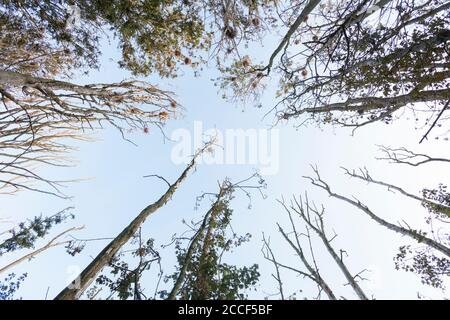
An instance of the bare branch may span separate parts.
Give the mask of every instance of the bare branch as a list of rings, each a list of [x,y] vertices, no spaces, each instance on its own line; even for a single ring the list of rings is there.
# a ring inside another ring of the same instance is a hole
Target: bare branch
[[[71,284],[60,292],[55,299],[58,300],[69,300],[78,299],[84,291],[101,271],[111,260],[122,247],[126,243],[131,239],[148,217],[162,207],[167,203],[183,181],[185,180],[188,174],[195,166],[197,158],[210,146],[207,143],[203,148],[197,151],[190,163],[178,178],[157,201],[143,209],[133,221],[113,240],[100,252],[97,256],[81,273],[77,279],[78,285]]]
[[[355,178],[371,183],[383,186],[388,188],[388,190],[395,190],[406,196],[419,202],[429,204],[440,209],[440,211],[445,212],[450,212],[450,207],[443,204],[434,202],[424,198],[425,197],[420,197],[410,193],[397,186],[381,181],[374,180],[369,174],[367,169],[360,169],[361,174],[356,173],[354,169],[351,173],[348,169],[342,167],[346,174],[351,177]]]
[[[17,259],[4,267],[0,268],[0,273],[4,272],[9,269],[17,265],[26,260],[28,260],[45,251],[53,247],[59,246],[70,242],[70,240],[57,242],[58,238],[59,239],[66,234],[72,231],[76,231],[80,230],[84,228],[84,226],[80,227],[73,227],[66,230],[62,232],[49,241],[47,244],[36,250]]]
[[[276,271],[276,275],[271,274],[277,282],[278,284],[279,293],[281,298],[281,300],[285,300],[283,288],[283,284],[281,279],[280,270],[280,263],[278,263],[272,250],[270,246],[270,240],[265,239],[264,232],[263,234],[263,246],[262,251],[265,259],[273,263],[274,266]]]
[[[294,224],[291,213],[287,207],[281,202],[280,203],[282,204],[286,211],[290,220],[294,238],[297,244],[294,244],[287,234],[279,224],[277,224],[279,231],[283,237],[290,246],[296,253],[305,267],[308,271],[309,276],[307,277],[312,280],[318,285],[319,289],[319,295],[322,290],[324,291],[330,300],[335,300],[337,299],[332,290],[322,277],[319,272],[317,266],[314,261],[315,266],[313,267],[304,254],[302,247],[299,241],[300,236],[297,231]]]
[[[450,163],[450,159],[434,157],[431,157],[425,154],[416,153],[403,147],[397,148],[392,148],[384,146],[380,146],[380,150],[385,154],[385,156],[376,158],[382,160],[387,160],[391,163],[404,164],[412,166],[417,166],[428,163],[433,162],[445,162]]]
[[[311,206],[306,195],[303,203],[301,196],[299,200],[294,197],[290,207],[285,206],[285,210],[292,210],[298,214],[307,225],[310,228],[317,234],[325,246],[328,252],[332,257],[346,278],[349,284],[361,300],[366,300],[368,299],[366,295],[355,279],[356,276],[352,276],[346,265],[344,263],[342,257],[337,254],[331,245],[329,240],[325,232],[323,216],[324,214],[324,208],[319,212],[316,208]],[[343,250],[340,250],[342,256]]]
[[[365,205],[358,201],[333,192],[327,183],[322,180],[319,174],[318,169],[313,167],[316,177],[310,177],[306,176],[305,178],[309,179],[312,184],[326,191],[330,196],[348,203],[357,208],[366,214],[372,219],[382,226],[386,228],[402,235],[406,236],[415,240],[419,243],[423,243],[439,251],[449,257],[450,257],[450,249],[444,245],[434,240],[429,238],[424,235],[419,231],[411,229],[407,229],[388,222],[375,214]]]
[[[427,137],[428,135],[435,126],[437,123],[439,119],[440,119],[444,112],[447,108],[450,102],[450,100],[447,100],[447,101],[444,105],[442,109],[430,127],[424,135],[419,142],[419,144],[423,142],[424,139],[428,139]]]

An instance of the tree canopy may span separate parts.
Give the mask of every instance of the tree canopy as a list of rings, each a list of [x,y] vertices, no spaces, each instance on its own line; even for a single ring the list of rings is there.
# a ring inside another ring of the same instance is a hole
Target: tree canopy
[[[331,208],[333,212],[351,210],[360,214],[358,229],[371,224],[401,238],[387,258],[395,270],[411,273],[425,286],[445,292],[450,273],[450,196],[446,172],[450,162],[445,147],[430,147],[431,134],[448,140],[450,103],[450,2],[445,0],[113,0],[0,0],[0,197],[15,195],[20,191],[37,192],[64,202],[71,198],[60,189],[68,182],[42,175],[41,167],[68,167],[76,141],[91,141],[89,133],[106,128],[116,129],[125,142],[134,144],[132,134],[147,134],[160,131],[166,142],[165,126],[187,112],[177,95],[160,84],[169,82],[169,87],[188,72],[198,79],[207,68],[220,97],[246,105],[253,100],[273,126],[313,126],[338,128],[352,136],[362,127],[373,127],[375,135],[384,133],[383,127],[412,119],[421,131],[416,145],[428,146],[427,152],[406,147],[407,131],[398,134],[405,139],[405,147],[380,146],[382,156],[374,158],[409,170],[410,176],[396,182],[375,178],[366,167],[356,170],[344,169],[343,176],[398,195],[402,214],[386,206],[386,213],[378,212],[382,201],[371,195],[378,205],[369,205],[324,179],[316,166],[312,165],[313,176],[303,176],[310,187],[342,205]],[[56,300],[96,299],[245,300],[262,280],[274,280],[276,293],[257,292],[266,298],[297,299],[300,294],[307,298],[336,300],[347,298],[340,291],[347,287],[351,297],[366,300],[374,298],[364,284],[366,268],[358,272],[347,260],[347,251],[334,241],[337,235],[323,206],[316,206],[308,194],[291,197],[291,201],[268,199],[274,206],[265,208],[274,212],[273,231],[278,232],[283,245],[277,247],[263,231],[261,258],[272,267],[273,273],[267,278],[258,262],[242,265],[231,258],[241,245],[254,244],[253,234],[235,232],[230,222],[238,216],[233,201],[238,195],[251,202],[254,190],[265,200],[266,181],[257,173],[236,183],[229,177],[221,176],[216,192],[204,192],[196,198],[196,210],[204,199],[210,200],[205,212],[189,222],[181,221],[186,230],[160,239],[146,233],[145,225],[153,214],[174,210],[168,204],[176,198],[205,154],[214,154],[215,148],[232,149],[216,136],[195,149],[184,169],[170,183],[156,167],[154,174],[145,176],[168,186],[155,201],[144,199],[146,204],[138,212],[125,210],[129,219],[114,236],[83,238],[71,234],[84,228],[72,226],[56,232],[60,225],[74,218],[69,208],[48,216],[35,213],[28,219],[14,219],[14,225],[0,230],[0,270],[0,300],[16,299],[29,272],[16,272],[17,265],[24,266],[44,252],[56,247],[64,247],[70,258],[77,259],[93,241],[110,241],[98,250],[70,283],[57,288]],[[89,81],[93,71],[101,70],[102,53],[106,42],[115,44],[118,65],[129,77],[103,83]],[[291,171],[284,182],[272,179],[277,190],[298,194],[297,186],[288,181],[297,167],[297,159],[284,154],[283,165]],[[335,165],[332,152],[312,140],[302,155],[302,162],[321,147],[323,160]],[[238,161],[256,151],[244,144],[251,134],[238,129]],[[347,159],[359,159],[370,148],[366,145],[353,146],[349,136]],[[285,283],[286,274],[292,274],[317,288],[317,293],[303,293],[303,284]],[[414,204],[423,211],[417,226],[409,225]],[[292,153],[301,139],[296,136],[283,141]],[[172,254],[171,270],[167,273],[162,263],[167,252]],[[330,272],[332,266],[346,282],[339,287]],[[289,227],[278,221],[278,212],[285,212]],[[327,265],[317,258],[321,247],[329,261]],[[344,237],[356,236],[352,220]],[[410,190],[401,183],[409,179],[417,190]],[[193,187],[216,181],[211,175]],[[159,149],[151,149],[151,156],[160,157]],[[271,152],[279,153],[278,146],[271,143]],[[141,191],[130,187],[128,193]]]

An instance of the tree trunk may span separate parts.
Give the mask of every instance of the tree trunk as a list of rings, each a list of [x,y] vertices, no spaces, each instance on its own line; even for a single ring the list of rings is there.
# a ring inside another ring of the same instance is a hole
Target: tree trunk
[[[280,226],[278,226],[280,232],[284,238],[294,250],[302,261],[302,262],[312,277],[309,277],[324,291],[330,300],[337,300],[337,299],[331,288],[329,286],[321,276],[309,263],[306,259],[301,248],[296,246],[289,238],[288,236]],[[295,236],[298,236],[296,232],[294,232]]]
[[[192,256],[208,224],[208,219],[211,215],[215,208],[217,204],[222,198],[222,189],[217,199],[208,211],[205,216],[203,222],[193,239],[186,253],[183,265],[181,269],[177,279],[167,299],[170,300],[175,300],[176,296],[180,289],[182,285],[185,278],[186,272],[190,262]]]
[[[143,209],[139,215],[113,240],[100,252],[97,256],[81,273],[75,281],[60,292],[55,298],[55,300],[71,300],[78,299],[101,271],[106,266],[122,247],[125,244],[129,241],[149,215],[165,205],[186,177],[190,170],[194,167],[197,156],[203,152],[204,148],[202,151],[197,153],[191,162],[176,181],[175,183],[171,185],[163,196],[159,200]]]
[[[79,85],[73,83],[51,79],[42,78],[10,71],[2,70],[0,68],[0,86],[11,86],[20,88],[25,87],[30,87],[47,89],[56,90],[65,90],[75,92],[82,95],[89,95],[102,96],[102,88],[94,88],[89,86],[85,86]],[[110,94],[112,93],[103,91],[106,94]]]
[[[350,285],[361,300],[368,300],[367,296],[366,295],[355,279],[351,274],[342,260],[333,249],[328,240],[323,233],[318,233],[318,234],[328,251],[335,261],[343,273]]]

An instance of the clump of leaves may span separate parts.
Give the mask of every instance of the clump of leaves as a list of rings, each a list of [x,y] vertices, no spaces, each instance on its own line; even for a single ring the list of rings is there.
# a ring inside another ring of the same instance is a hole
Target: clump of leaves
[[[152,265],[156,263],[159,267],[157,275],[162,276],[160,261],[161,259],[159,253],[154,248],[154,239],[149,239],[143,243],[140,232],[132,239],[131,244],[138,244],[137,248],[130,251],[124,251],[115,256],[110,262],[108,266],[109,272],[102,273],[96,280],[96,286],[93,287],[94,291],[91,295],[95,296],[95,290],[99,291],[101,287],[107,287],[109,291],[108,299],[114,296],[121,300],[126,300],[131,298],[138,300],[147,299],[140,285],[140,280],[143,273],[151,269]],[[130,266],[134,259],[137,260],[136,266]]]
[[[34,248],[35,244],[37,240],[45,237],[49,232],[51,228],[63,222],[68,219],[73,219],[74,215],[68,211],[72,208],[67,208],[51,216],[47,217],[37,216],[30,220],[18,224],[18,226],[7,231],[11,236],[2,242],[0,244],[0,256],[6,253],[22,249]]]
[[[22,275],[18,276],[14,273],[10,273],[3,281],[0,281],[0,300],[10,300],[17,299],[16,297],[15,299],[15,294],[20,287],[21,283],[24,281],[27,276],[27,273],[23,273]]]
[[[223,257],[228,252],[250,240],[251,234],[240,236],[235,233],[230,226],[231,218],[233,210],[228,206],[234,189],[230,184],[225,192],[218,195],[211,208],[205,216],[201,225],[197,227],[196,233],[186,249],[184,243],[185,238],[179,239],[174,243],[178,262],[177,271],[165,279],[166,283],[171,279],[175,284],[183,271],[184,280],[176,295],[180,298],[187,300],[211,299],[218,300],[225,300],[247,299],[246,291],[256,285],[260,276],[257,263],[250,266],[239,267],[224,262]],[[162,298],[167,298],[167,291],[160,292]]]
[[[450,194],[447,190],[447,186],[440,183],[436,189],[423,189],[422,192],[424,200],[422,204],[425,208],[427,208],[429,212],[437,218],[442,219],[446,219],[450,218]]]
[[[432,248],[424,246],[413,249],[410,245],[404,245],[399,248],[399,253],[394,257],[395,269],[414,273],[419,275],[423,284],[444,290],[444,278],[450,276],[450,260],[447,258],[436,253]],[[435,220],[443,222],[450,217],[450,195],[447,191],[447,187],[440,183],[436,189],[422,189],[423,200],[421,205],[429,211],[429,215],[425,221],[431,226],[433,235],[435,232],[433,228]],[[441,231],[439,238],[443,245],[448,245],[450,240],[448,233]],[[419,235],[427,235],[423,232],[417,231]]]
[[[443,282],[444,278],[450,276],[450,260],[444,257],[440,257],[434,254],[434,252],[428,248],[414,249],[409,245],[399,247],[399,253],[394,257],[395,267],[398,270],[402,269],[407,272],[412,272],[420,275],[422,283],[436,288],[445,289]]]

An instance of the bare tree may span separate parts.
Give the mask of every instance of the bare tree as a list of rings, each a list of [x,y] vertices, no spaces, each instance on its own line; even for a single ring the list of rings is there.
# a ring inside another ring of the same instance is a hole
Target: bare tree
[[[403,164],[415,167],[424,164],[432,162],[439,162],[450,163],[450,159],[438,157],[432,157],[426,154],[418,153],[409,150],[404,147],[394,148],[384,146],[380,146],[380,149],[383,154],[383,156],[377,158],[377,159],[390,161],[390,163]]]
[[[48,37],[48,30],[31,27],[23,21],[32,17],[26,15],[27,11],[23,6],[29,6],[33,10],[37,9],[30,3],[23,4],[14,2],[6,6],[0,15],[0,193],[12,193],[24,189],[66,197],[60,191],[60,182],[41,176],[37,167],[48,165],[59,166],[66,166],[71,163],[66,156],[71,150],[70,141],[74,139],[87,140],[85,132],[100,128],[107,124],[119,130],[124,138],[126,134],[132,131],[148,132],[153,127],[159,128],[180,109],[170,93],[159,89],[143,81],[133,80],[125,80],[117,83],[93,84],[80,85],[71,80],[74,76],[74,69],[81,68],[76,50],[70,50],[64,45]],[[18,19],[13,9],[17,4],[23,19]],[[63,7],[48,5],[55,12],[65,11]],[[56,17],[44,16],[53,22]],[[96,52],[96,48],[88,47]],[[77,30],[82,33],[87,30]]]
[[[414,248],[410,245],[403,245],[399,247],[399,251],[394,258],[395,266],[397,270],[402,269],[408,272],[414,272],[420,276],[422,283],[437,288],[444,289],[444,283],[443,278],[450,275],[450,260],[448,257],[449,235],[445,225],[449,223],[450,213],[450,194],[448,193],[445,185],[439,184],[438,188],[431,189],[423,188],[421,196],[410,193],[395,185],[381,181],[373,179],[367,170],[360,169],[359,173],[355,171],[350,171],[344,168],[346,174],[353,178],[359,179],[368,183],[382,186],[393,192],[397,192],[409,198],[419,202],[428,210],[429,214],[425,220],[431,230],[431,237],[426,239],[425,244]],[[424,163],[435,160],[427,155],[418,155],[402,148],[398,152],[403,153],[400,157],[401,164],[405,160],[410,166],[412,160],[413,166],[420,165],[415,158],[419,156],[419,159],[425,157]],[[420,236],[414,239],[421,244],[423,242],[421,236],[426,237],[426,232],[418,230],[411,230],[408,225],[408,230],[413,232],[410,237],[416,234]],[[395,160],[400,158],[394,155]],[[405,232],[401,228],[399,232]],[[427,242],[432,238],[433,242]],[[438,254],[444,252],[444,256]]]
[[[5,189],[31,189],[54,194],[58,194],[58,183],[44,178],[35,172],[35,166],[44,164],[60,165],[61,156],[71,150],[66,143],[67,139],[81,139],[84,131],[102,127],[106,122],[118,129],[124,137],[125,131],[136,130],[146,133],[151,125],[160,126],[174,114],[176,104],[168,92],[164,92],[142,81],[126,81],[110,84],[77,85],[69,82],[30,76],[10,71],[0,70],[0,97],[3,108],[0,112],[0,175],[0,181]],[[30,182],[43,182],[51,187],[50,191],[30,187],[26,184]]]
[[[330,196],[339,199],[348,203],[359,209],[379,224],[388,229],[415,240],[420,246],[412,249],[410,245],[401,246],[398,253],[394,258],[396,269],[402,269],[420,275],[423,283],[438,288],[443,288],[443,283],[442,276],[449,276],[450,256],[449,240],[448,233],[441,231],[439,235],[434,231],[433,222],[433,218],[436,218],[443,222],[442,219],[448,219],[448,206],[450,205],[449,196],[442,185],[439,190],[424,190],[422,198],[409,194],[397,187],[371,179],[367,173],[358,177],[359,178],[369,182],[373,182],[401,192],[405,195],[416,200],[421,201],[422,205],[428,209],[431,214],[427,219],[427,223],[431,225],[432,237],[429,237],[424,231],[412,229],[405,221],[406,227],[390,223],[377,215],[365,205],[356,199],[347,197],[336,193],[332,191],[328,184],[321,179],[317,170],[315,167],[316,178],[308,177],[314,185],[326,190]],[[350,176],[357,177],[356,173]]]
[[[365,205],[356,199],[352,199],[348,197],[338,194],[332,191],[329,185],[320,177],[319,172],[317,168],[313,167],[313,170],[315,174],[315,177],[311,177],[307,176],[305,178],[309,179],[313,185],[318,187],[326,191],[330,196],[348,203],[357,208],[363,212],[380,225],[386,228],[402,235],[410,238],[422,244],[422,243],[440,252],[450,258],[450,248],[439,242],[435,240],[425,236],[420,230],[415,230],[410,228],[406,228],[391,223],[378,216]]]
[[[263,236],[263,246],[261,250],[265,259],[271,262],[274,266],[276,273],[276,275],[272,274],[272,276],[276,281],[278,285],[278,292],[280,296],[281,300],[285,300],[285,295],[284,290],[283,283],[280,270],[281,267],[277,260],[277,259],[273,251],[270,246],[270,239],[267,239],[263,232],[262,238]]]
[[[337,297],[329,285],[324,279],[321,274],[316,260],[311,236],[308,228],[306,228],[306,233],[300,233],[298,232],[290,210],[286,210],[287,214],[289,218],[292,231],[286,232],[277,222],[278,230],[284,239],[299,258],[306,271],[301,270],[281,263],[277,261],[270,246],[269,241],[263,237],[263,254],[265,258],[276,266],[277,274],[276,279],[279,285],[280,296],[282,293],[281,277],[279,271],[280,268],[292,271],[316,283],[318,290],[318,294],[317,298],[321,298],[321,293],[324,292],[330,300],[337,300]],[[310,261],[307,257],[300,240],[302,236],[306,238],[308,242],[308,246],[311,256]],[[288,237],[291,233],[292,237]],[[284,299],[284,294],[282,296]]]
[[[426,206],[432,206],[449,217],[450,217],[450,207],[445,204],[436,202],[426,198],[422,196],[422,197],[413,194],[406,191],[398,186],[381,181],[373,179],[369,174],[368,169],[360,169],[358,174],[355,170],[351,171],[343,167],[347,176],[365,181],[369,183],[380,185],[388,188],[388,190],[394,190],[411,199],[418,201]]]
[[[347,283],[353,290],[360,300],[365,300],[369,299],[359,284],[358,278],[361,280],[365,280],[361,275],[365,270],[353,275],[350,272],[344,261],[343,254],[347,252],[341,249],[338,254],[330,243],[338,236],[335,234],[331,237],[326,234],[325,228],[324,217],[325,210],[323,206],[319,210],[315,205],[310,203],[306,194],[305,199],[294,197],[288,205],[283,199],[278,201],[282,206],[289,218],[292,228],[292,232],[287,233],[278,225],[279,230],[283,237],[294,250],[307,271],[303,271],[290,265],[283,264],[276,258],[274,253],[270,246],[270,241],[263,235],[263,256],[274,265],[276,272],[273,276],[277,282],[281,298],[285,300],[285,294],[283,291],[283,284],[281,274],[281,269],[292,271],[306,278],[311,280],[317,284],[319,291],[317,298],[320,298],[321,292],[325,292],[330,300],[338,299],[329,285],[323,278],[319,271],[319,266],[315,256],[318,249],[313,243],[310,231],[317,235],[325,247],[328,253],[333,259],[346,279]],[[300,218],[305,227],[305,233],[298,233],[294,217]],[[302,237],[307,239],[307,245],[303,246],[300,240]],[[306,258],[306,250],[310,252],[311,259]],[[289,234],[292,234],[294,241],[290,239]]]
[[[364,300],[368,300],[367,296],[359,285],[357,279],[355,278],[360,277],[360,273],[353,275],[351,273],[348,269],[343,260],[343,250],[341,250],[339,255],[332,246],[331,243],[337,236],[337,235],[330,237],[325,233],[324,218],[325,208],[322,206],[320,210],[310,203],[306,194],[304,202],[301,196],[298,200],[295,196],[288,207],[284,202],[279,201],[287,212],[292,211],[296,213],[306,224],[308,228],[314,231],[314,232],[321,240],[328,252],[342,272],[345,277],[359,299]]]
[[[197,158],[208,148],[210,147],[210,143],[207,143],[202,149],[197,151],[190,163],[175,182],[169,185],[167,190],[157,201],[143,209],[131,223],[123,229],[123,231],[112,240],[94,259],[80,274],[75,281],[61,291],[55,298],[57,300],[69,300],[78,299],[101,271],[113,258],[117,254],[124,244],[128,242],[137,232],[141,226],[149,216],[165,205],[170,199],[181,184],[186,178],[188,174],[195,166]]]

